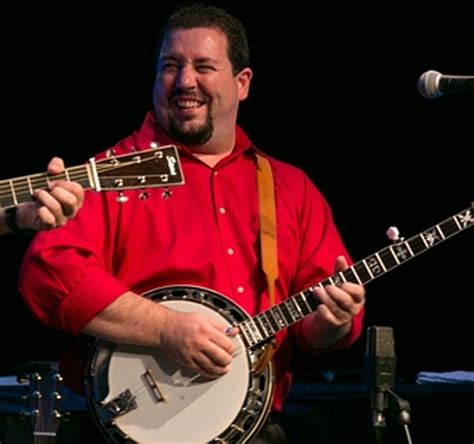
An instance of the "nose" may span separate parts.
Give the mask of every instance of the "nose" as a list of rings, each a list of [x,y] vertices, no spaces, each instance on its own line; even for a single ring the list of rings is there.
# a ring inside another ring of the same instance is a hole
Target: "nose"
[[[196,80],[195,72],[192,67],[188,65],[183,65],[180,69],[176,78],[176,85],[181,88],[186,89],[192,89],[197,85]]]

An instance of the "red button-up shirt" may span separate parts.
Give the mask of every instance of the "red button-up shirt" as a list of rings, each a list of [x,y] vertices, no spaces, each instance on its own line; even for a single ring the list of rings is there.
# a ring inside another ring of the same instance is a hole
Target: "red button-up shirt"
[[[141,190],[123,191],[128,201],[119,203],[116,192],[88,191],[83,207],[74,219],[61,228],[38,233],[26,253],[21,270],[19,289],[32,313],[47,325],[76,334],[95,316],[126,291],[131,290],[140,293],[162,286],[184,284],[210,288],[232,299],[251,316],[270,306],[259,250],[259,217],[255,154],[256,149],[241,129],[237,126],[235,147],[232,153],[212,168],[200,161],[185,147],[179,146],[185,184],[170,188],[171,195],[162,188],[149,188],[147,199],[140,198]],[[334,224],[329,207],[322,195],[300,169],[269,157],[275,182],[278,256],[278,279],[276,283],[276,302],[280,301],[332,274],[336,255],[348,255]],[[274,408],[279,411],[291,382],[290,362],[291,350],[290,332],[301,347],[309,351],[301,336],[300,322],[278,334],[280,347],[274,358],[277,370]],[[155,143],[162,145],[174,143],[158,126],[150,112],[139,130],[113,147],[116,154],[127,154],[133,149],[147,149]],[[361,333],[361,313],[354,321],[351,332],[337,347],[349,346]]]

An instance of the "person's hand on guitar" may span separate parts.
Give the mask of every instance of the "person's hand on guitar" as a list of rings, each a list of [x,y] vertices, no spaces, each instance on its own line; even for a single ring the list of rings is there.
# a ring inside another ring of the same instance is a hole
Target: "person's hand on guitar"
[[[17,209],[15,216],[16,225],[21,229],[44,230],[62,226],[70,219],[74,217],[83,204],[84,196],[84,191],[80,183],[63,180],[58,180],[50,183],[48,190],[40,189],[34,191],[33,195],[36,201],[21,205]],[[64,171],[64,162],[60,157],[55,157],[49,162],[47,170],[49,174],[54,175],[58,174]]]
[[[318,287],[314,290],[314,294],[321,303],[313,314],[304,320],[303,331],[304,331],[306,340],[312,348],[325,348],[333,345],[347,334],[351,327],[353,318],[360,313],[365,302],[365,288],[361,285],[350,282],[345,282],[341,286],[329,285],[323,288]],[[336,260],[335,267],[335,273],[348,269],[348,264],[346,260],[343,256],[339,256]]]
[[[234,351],[234,345],[231,338],[237,334],[238,329],[234,328],[228,331],[225,324],[200,313],[186,313],[170,310],[166,317],[166,323],[161,332],[161,346],[170,358],[208,378],[214,378],[224,375],[229,371]]]

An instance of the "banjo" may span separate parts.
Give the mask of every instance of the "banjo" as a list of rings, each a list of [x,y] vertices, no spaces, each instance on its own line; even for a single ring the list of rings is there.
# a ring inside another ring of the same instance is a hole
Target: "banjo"
[[[95,340],[86,373],[87,398],[90,410],[104,435],[113,443],[217,443],[245,443],[250,441],[262,427],[270,411],[274,387],[274,367],[271,359],[262,370],[257,372],[255,367],[267,344],[280,331],[299,321],[317,309],[319,302],[313,295],[314,288],[351,282],[365,285],[434,246],[474,225],[474,203],[469,208],[406,240],[399,238],[396,229],[388,230],[392,243],[348,268],[288,298],[282,302],[252,317],[235,303],[223,295],[207,288],[188,286],[163,287],[146,292],[144,296],[171,309],[183,312],[199,312],[239,328],[239,333],[235,338],[235,351],[231,368],[227,374],[217,379],[207,379],[170,359],[161,350],[100,340]]]

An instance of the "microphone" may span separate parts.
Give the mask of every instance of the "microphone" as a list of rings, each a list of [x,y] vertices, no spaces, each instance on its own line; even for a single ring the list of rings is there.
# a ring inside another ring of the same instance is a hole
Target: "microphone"
[[[434,70],[430,70],[423,73],[419,78],[417,83],[417,87],[420,94],[427,98],[432,99],[439,97],[444,94],[449,93],[457,93],[461,92],[470,93],[474,93],[474,76],[444,75]]]
[[[370,401],[372,412],[372,423],[378,442],[380,442],[383,428],[386,424],[385,417],[385,411],[388,406],[388,400],[387,391],[393,387],[395,378],[396,360],[394,345],[393,331],[392,327],[372,326],[367,329],[367,338],[365,355],[364,359],[365,363],[365,375],[367,384],[370,389]]]

